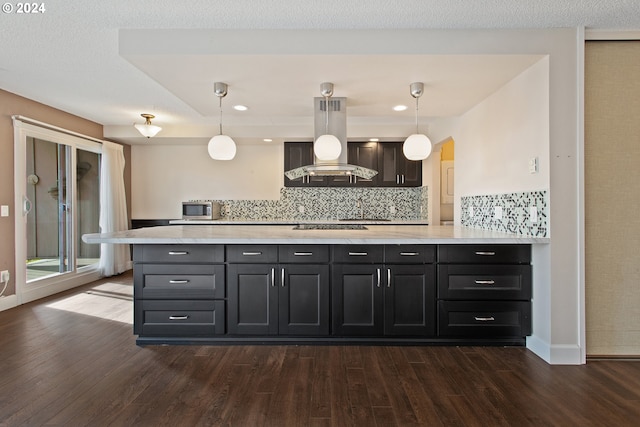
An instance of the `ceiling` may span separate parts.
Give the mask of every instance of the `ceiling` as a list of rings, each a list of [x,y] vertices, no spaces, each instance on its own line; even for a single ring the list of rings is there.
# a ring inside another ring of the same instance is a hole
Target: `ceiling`
[[[0,18],[0,88],[105,125],[105,137],[133,144],[205,144],[219,129],[218,99],[212,94],[215,80],[229,83],[229,94],[223,100],[223,128],[240,143],[261,143],[263,137],[275,140],[312,138],[313,133],[312,98],[320,95],[320,83],[328,80],[335,84],[334,96],[347,97],[348,134],[356,138],[405,136],[415,128],[415,104],[409,93],[410,82],[424,81],[426,94],[420,99],[420,124],[426,128],[431,120],[462,114],[543,57],[539,55],[470,55],[441,50],[425,52],[371,43],[386,32],[404,31],[409,39],[421,30],[530,29],[583,26],[592,30],[640,30],[640,3],[636,0],[586,0],[578,2],[559,2],[555,0],[487,0],[475,2],[460,0],[370,0],[366,2],[278,0],[267,2],[244,0],[195,0],[178,2],[167,0],[45,2],[46,12],[36,14],[3,13]],[[142,121],[140,113],[152,113],[163,131],[150,141],[140,136],[131,124]],[[362,40],[354,41],[341,36],[356,29]],[[397,114],[390,107],[401,103],[409,106],[408,110]],[[249,110],[241,113],[231,109],[234,104],[248,105]]]

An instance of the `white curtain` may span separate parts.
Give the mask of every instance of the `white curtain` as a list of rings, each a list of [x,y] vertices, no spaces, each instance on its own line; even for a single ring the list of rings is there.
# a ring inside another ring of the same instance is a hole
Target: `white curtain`
[[[122,146],[104,140],[102,150],[100,180],[100,216],[99,223],[102,233],[128,230],[127,210],[124,177],[125,160]],[[102,276],[110,276],[121,273],[131,268],[130,250],[128,245],[120,244],[101,244],[101,249],[99,266]]]

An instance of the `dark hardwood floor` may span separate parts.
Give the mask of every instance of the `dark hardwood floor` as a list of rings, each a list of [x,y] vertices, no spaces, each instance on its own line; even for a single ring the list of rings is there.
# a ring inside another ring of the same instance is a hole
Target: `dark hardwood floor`
[[[438,426],[636,426],[640,421],[640,363],[631,361],[592,361],[582,366],[550,366],[524,348],[474,347],[299,346],[159,346],[137,347],[132,332],[131,274],[127,274],[94,283],[64,294],[0,313],[0,426]]]

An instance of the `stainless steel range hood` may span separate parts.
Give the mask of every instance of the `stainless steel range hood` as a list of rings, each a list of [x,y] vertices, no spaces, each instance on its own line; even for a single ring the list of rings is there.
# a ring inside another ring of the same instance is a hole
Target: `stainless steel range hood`
[[[346,97],[316,97],[314,100],[314,141],[321,135],[329,133],[335,136],[340,140],[342,148],[340,156],[337,159],[329,161],[322,161],[316,158],[314,164],[302,166],[285,172],[285,176],[290,179],[294,179],[306,176],[347,176],[351,175],[367,179],[373,178],[378,172],[374,170],[360,166],[348,164],[347,159],[348,154],[346,124],[347,119],[346,108]],[[328,130],[326,116],[327,112],[326,108],[329,108]]]

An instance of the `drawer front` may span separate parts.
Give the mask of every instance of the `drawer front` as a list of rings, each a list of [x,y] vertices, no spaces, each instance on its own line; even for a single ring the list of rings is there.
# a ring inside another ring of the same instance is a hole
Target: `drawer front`
[[[493,300],[506,299],[513,300],[531,300],[531,265],[438,265],[438,299],[476,300]]]
[[[531,245],[467,245],[461,244],[459,245],[439,245],[438,252],[438,263],[445,263],[482,264],[529,264],[531,261]]]
[[[135,264],[134,269],[135,299],[214,299],[226,297],[225,274],[225,265],[199,264],[190,265],[186,264],[169,265],[165,264]]]
[[[334,245],[332,248],[332,252],[333,262],[338,263],[356,263],[360,264],[367,263],[382,263],[384,259],[384,245]]]
[[[385,253],[385,263],[391,264],[416,264],[435,263],[436,245],[403,245],[385,245],[384,249]]]
[[[329,246],[325,245],[279,245],[278,249],[279,253],[279,262],[284,263],[329,263]]]
[[[139,263],[219,263],[224,262],[224,245],[170,245],[134,245],[134,262]]]
[[[523,337],[531,334],[531,303],[523,301],[485,301],[481,302],[459,301],[438,301],[438,335],[443,337],[454,336],[462,336],[470,338],[511,337]]]
[[[191,337],[220,335],[225,333],[225,301],[221,300],[175,301],[135,301],[135,307],[134,332],[141,336]]]
[[[278,249],[277,245],[226,245],[226,255],[228,263],[278,263]]]

